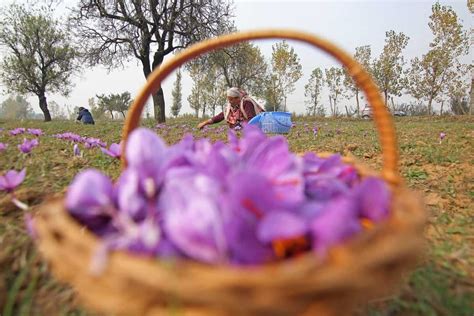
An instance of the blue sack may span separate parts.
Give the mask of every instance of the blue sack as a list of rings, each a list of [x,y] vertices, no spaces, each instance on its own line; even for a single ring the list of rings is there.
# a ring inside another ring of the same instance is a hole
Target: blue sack
[[[292,126],[291,117],[291,113],[287,112],[263,112],[251,119],[248,124],[253,125],[257,125],[264,133],[277,134],[284,134],[289,133]]]

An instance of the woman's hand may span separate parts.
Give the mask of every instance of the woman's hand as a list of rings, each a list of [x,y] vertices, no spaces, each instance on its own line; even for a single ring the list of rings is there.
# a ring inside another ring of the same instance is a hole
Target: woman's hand
[[[209,120],[199,123],[197,127],[200,129],[201,129],[207,125],[210,124]]]

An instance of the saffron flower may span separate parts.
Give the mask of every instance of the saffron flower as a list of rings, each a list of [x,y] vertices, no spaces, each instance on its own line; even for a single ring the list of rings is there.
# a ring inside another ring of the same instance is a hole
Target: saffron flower
[[[228,132],[228,142],[217,141],[213,143],[208,139],[195,139],[189,133],[177,144],[169,146],[152,130],[144,128],[135,129],[129,136],[125,153],[128,165],[115,184],[110,178],[96,170],[90,169],[79,173],[69,187],[66,198],[66,207],[73,217],[101,238],[102,243],[93,261],[96,273],[103,268],[109,251],[121,249],[143,256],[180,257],[212,264],[225,263],[240,265],[253,265],[271,262],[312,250],[316,255],[324,257],[331,247],[341,244],[362,230],[363,220],[375,223],[385,220],[389,215],[391,193],[384,181],[374,177],[361,179],[354,167],[343,162],[339,154],[324,158],[311,153],[300,156],[291,153],[286,139],[281,136],[267,137],[257,126],[243,126],[241,138],[232,130]],[[102,148],[103,153],[118,157],[119,144],[113,144],[108,148]],[[89,139],[88,144],[100,144]]]
[[[82,139],[83,143],[84,142],[86,148],[102,147],[106,147],[106,143],[101,140],[97,138],[95,138],[89,137],[89,138]]]
[[[40,129],[34,129],[28,128],[27,131],[29,134],[36,136],[40,136],[44,134],[42,130]]]
[[[3,143],[0,142],[0,152],[4,151],[7,147],[7,144]]]
[[[105,154],[114,158],[120,159],[121,155],[121,143],[117,144],[118,143],[112,143],[109,148],[109,149],[101,147],[101,151]]]
[[[441,144],[444,139],[445,139],[446,135],[446,133],[442,132],[440,132],[439,137],[439,143]]]
[[[9,193],[13,192],[17,186],[18,186],[22,183],[25,178],[26,174],[26,169],[22,169],[20,172],[14,171],[16,170],[11,170],[7,171],[4,175],[0,176],[0,191],[5,191]]]
[[[12,130],[10,130],[9,134],[10,132],[10,135],[14,136],[25,133],[26,129],[25,131],[25,128],[16,128]]]
[[[80,135],[73,133],[69,132],[65,132],[65,133],[53,135],[55,138],[67,140],[75,142],[82,142],[83,140],[83,139]]]
[[[76,156],[81,156],[81,152],[79,148],[79,146],[77,143],[73,145],[73,155]]]
[[[31,152],[33,148],[35,148],[39,143],[37,139],[35,139],[29,140],[25,138],[22,144],[18,145],[18,149],[23,153],[27,154]]]

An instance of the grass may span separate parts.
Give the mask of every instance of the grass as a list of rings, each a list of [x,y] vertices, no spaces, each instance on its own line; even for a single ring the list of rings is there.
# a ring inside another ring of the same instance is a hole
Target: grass
[[[472,246],[474,237],[474,219],[472,206],[474,201],[474,117],[439,117],[413,118],[405,117],[395,119],[400,153],[400,171],[409,187],[424,194],[430,221],[426,233],[430,248],[423,261],[410,277],[398,295],[370,303],[358,312],[362,315],[386,316],[403,315],[474,315],[474,250]],[[35,121],[9,121],[0,123],[0,142],[8,144],[7,150],[0,153],[0,172],[10,169],[27,168],[27,177],[17,192],[18,198],[30,205],[32,213],[46,199],[53,196],[62,196],[75,174],[86,168],[97,168],[115,178],[120,174],[118,161],[106,156],[98,148],[86,149],[82,147],[83,157],[72,157],[72,143],[51,137],[55,134],[70,131],[81,135],[100,138],[109,144],[120,140],[122,122],[99,122],[94,126],[78,125],[68,121],[46,123]],[[23,213],[12,204],[4,193],[0,193],[0,312],[1,316],[14,315],[94,315],[79,306],[71,289],[52,278],[46,264],[42,261],[24,227]],[[350,119],[333,119],[297,118],[295,127],[287,137],[291,148],[295,152],[335,152],[355,157],[373,169],[381,169],[381,151],[376,130],[371,121]],[[185,132],[191,132],[198,137],[209,137],[214,140],[226,140],[226,133],[205,132],[193,130],[199,120],[189,119],[169,120],[166,128],[156,130],[169,144],[179,141]],[[28,155],[20,153],[16,147],[28,135],[10,136],[7,131],[16,127],[41,128],[46,134],[40,137],[40,145]],[[446,138],[440,143],[439,132],[446,132]],[[153,121],[144,121],[142,125],[154,127]],[[312,128],[318,126],[318,133],[314,136]]]

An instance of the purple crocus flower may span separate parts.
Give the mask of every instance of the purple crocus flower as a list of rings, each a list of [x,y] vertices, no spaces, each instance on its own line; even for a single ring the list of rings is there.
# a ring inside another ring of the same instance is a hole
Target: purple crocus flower
[[[16,170],[11,170],[7,171],[4,175],[0,176],[0,191],[5,191],[9,193],[14,191],[16,187],[22,183],[26,175],[26,169],[22,169],[20,172],[14,171]]]
[[[444,139],[445,139],[446,135],[446,133],[442,132],[440,132],[439,137],[439,143],[441,144]]]
[[[274,253],[270,245],[262,243],[257,236],[257,231],[259,224],[264,217],[271,212],[280,211],[276,192],[274,191],[270,181],[265,177],[261,175],[252,173],[244,170],[237,173],[232,176],[233,181],[228,184],[228,195],[224,196],[223,211],[224,227],[230,255],[234,263],[241,264],[256,264],[271,261],[274,257]]]
[[[364,179],[356,189],[356,195],[358,199],[361,217],[369,219],[374,222],[378,222],[384,219],[389,215],[390,197],[391,195],[386,183],[381,179],[373,177],[369,177]]]
[[[319,131],[318,127],[314,127],[312,131],[313,131],[313,135],[316,136],[318,135],[318,131]]]
[[[14,136],[25,133],[26,129],[25,131],[25,128],[16,128],[12,130],[10,130],[9,134],[10,132],[10,135]]]
[[[141,177],[146,178],[153,178],[157,190],[164,176],[163,169],[167,154],[167,147],[163,140],[155,133],[151,130],[144,128],[138,128],[132,132],[129,137],[126,149],[126,156],[129,167],[138,171]]]
[[[223,262],[226,258],[226,245],[221,216],[219,211],[220,207],[219,198],[222,194],[222,189],[220,184],[214,179],[202,174],[196,173],[192,168],[181,168],[169,175],[161,195],[159,208],[164,211],[164,228],[167,235],[174,244],[184,253],[190,257],[206,262]]]
[[[65,133],[53,135],[55,138],[67,140],[75,142],[82,142],[83,140],[83,139],[80,135],[73,133],[69,132],[65,132]]]
[[[110,179],[99,171],[94,169],[88,169],[75,176],[74,180],[69,187],[66,196],[66,207],[72,215],[84,225],[94,232],[100,235],[108,231],[108,227],[111,222],[113,216],[115,216],[113,184]]]
[[[76,156],[81,156],[81,152],[79,148],[79,146],[77,143],[73,145],[73,155]]]
[[[114,158],[120,159],[121,155],[121,142],[119,143],[112,143],[109,148],[109,149],[101,147],[101,151],[105,154]]]
[[[33,148],[35,148],[39,143],[37,139],[35,139],[29,140],[25,138],[22,144],[18,145],[19,150],[22,152],[27,154],[31,152]]]
[[[135,170],[129,168],[122,173],[117,183],[117,201],[121,212],[122,212],[137,222],[142,221],[147,215],[147,200],[153,198],[156,190],[152,179],[145,180],[141,179],[139,173]],[[151,186],[151,188],[147,188],[147,186]]]
[[[303,165],[301,159],[292,154],[289,150],[288,144],[285,138],[281,136],[276,136],[267,139],[261,142],[251,149],[249,148],[242,160],[244,162],[243,167],[255,174],[259,173],[263,175],[271,181],[272,186],[277,194],[277,199],[280,204],[292,207],[296,206],[304,200],[304,180],[302,176]]]
[[[88,138],[83,139],[83,140],[84,143],[86,148],[102,147],[106,147],[106,143],[101,140],[97,138],[95,138],[90,137]]]
[[[263,243],[269,243],[275,240],[282,239],[288,239],[303,236],[306,234],[309,228],[304,218],[293,213],[285,211],[279,211],[266,214],[265,216],[259,224],[257,232],[259,240]]]
[[[361,227],[358,217],[358,211],[356,199],[347,196],[343,196],[332,200],[326,204],[324,208],[318,216],[316,216],[310,224],[310,229],[313,239],[313,248],[315,252],[322,256],[324,256],[328,248],[338,244],[360,231]]]
[[[113,186],[110,179],[99,171],[94,169],[88,169],[75,176],[75,177],[68,189],[66,197],[66,207],[70,212],[79,214],[85,212],[92,214],[99,214],[101,208],[113,205]]]
[[[7,144],[3,143],[0,142],[0,152],[4,151],[7,147]]]
[[[42,130],[40,129],[34,129],[28,128],[27,131],[29,134],[36,136],[40,136],[44,134]]]

